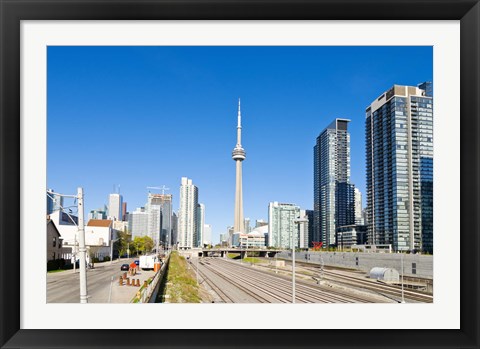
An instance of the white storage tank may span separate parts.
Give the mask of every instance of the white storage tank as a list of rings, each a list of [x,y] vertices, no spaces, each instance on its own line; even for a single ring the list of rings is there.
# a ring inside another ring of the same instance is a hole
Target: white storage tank
[[[399,273],[398,271],[392,268],[373,267],[370,271],[370,278],[373,279],[382,281],[387,282],[398,283],[400,278]]]

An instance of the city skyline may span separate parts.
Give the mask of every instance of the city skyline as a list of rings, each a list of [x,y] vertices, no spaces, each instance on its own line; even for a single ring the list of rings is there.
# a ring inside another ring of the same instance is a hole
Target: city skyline
[[[235,135],[237,100],[241,97],[243,116],[243,143],[250,153],[243,174],[244,216],[252,220],[267,219],[269,201],[294,203],[304,209],[313,209],[313,148],[315,140],[328,122],[337,117],[351,119],[351,181],[364,195],[363,204],[365,208],[365,108],[385,90],[395,84],[414,85],[424,81],[432,81],[432,47],[426,47],[108,47],[48,47],[48,142],[47,185],[60,193],[75,192],[77,185],[85,188],[85,212],[104,206],[107,201],[112,184],[121,184],[121,193],[130,213],[145,204],[149,186],[166,185],[173,196],[173,210],[177,213],[179,206],[180,177],[189,177],[198,187],[200,200],[205,206],[205,224],[212,224],[212,240],[216,242],[233,222],[235,172],[231,159],[231,145]],[[81,155],[73,154],[70,140],[73,127],[85,138]],[[115,141],[118,152],[114,157],[105,150]],[[406,60],[413,55],[419,59]]]

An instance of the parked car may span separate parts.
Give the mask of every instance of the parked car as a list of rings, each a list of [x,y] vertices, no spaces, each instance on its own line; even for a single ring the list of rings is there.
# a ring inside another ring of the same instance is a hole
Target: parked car
[[[129,264],[122,264],[121,269],[121,271],[128,271],[129,269]]]

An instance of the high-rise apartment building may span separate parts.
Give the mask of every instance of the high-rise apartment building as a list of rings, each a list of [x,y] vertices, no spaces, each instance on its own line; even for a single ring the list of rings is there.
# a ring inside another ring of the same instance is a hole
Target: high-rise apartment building
[[[395,251],[422,250],[430,252],[433,250],[433,100],[431,83],[423,83],[421,87],[395,85],[372,102],[366,109],[366,151],[367,207],[368,239],[370,244],[391,244]]]
[[[109,195],[109,197],[108,216],[113,220],[122,220],[122,205],[123,199],[121,194],[114,193]]]
[[[274,202],[270,202],[269,205],[269,214],[268,243],[270,247],[287,248],[291,248],[292,245],[291,240],[293,236],[295,246],[299,247],[299,240],[297,224],[293,222],[300,216],[300,207],[294,204]]]
[[[330,246],[335,244],[336,228],[342,226],[354,224],[355,218],[355,211],[354,204],[355,200],[354,191],[354,185],[350,183],[350,135],[348,131],[348,124],[351,120],[336,118],[328,127],[323,130],[317,138],[314,148],[314,222],[313,241],[318,242],[322,242],[324,246]]]
[[[201,203],[197,205],[197,239],[195,247],[203,247],[204,230],[205,220],[205,205]]]
[[[182,249],[188,249],[196,247],[198,236],[197,221],[198,189],[192,182],[192,180],[185,177],[181,177],[180,196],[180,206],[178,212],[178,247]]]

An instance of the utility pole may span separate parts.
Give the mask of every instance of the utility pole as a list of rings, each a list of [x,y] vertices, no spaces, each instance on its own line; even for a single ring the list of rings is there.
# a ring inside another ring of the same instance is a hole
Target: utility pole
[[[86,253],[87,251],[85,243],[84,217],[83,192],[83,188],[79,186],[77,190],[78,208],[78,225],[79,237],[80,271],[80,303],[88,303],[87,288],[86,263]]]
[[[55,194],[63,197],[67,197],[77,199],[78,223],[71,217],[69,213],[64,211],[64,207],[60,206],[61,210],[67,214],[73,224],[77,226],[79,239],[79,248],[78,250],[80,258],[79,257],[80,280],[80,303],[88,303],[87,285],[86,264],[86,255],[87,249],[85,243],[84,216],[83,191],[83,187],[77,187],[77,195],[67,195],[56,193],[51,192],[47,190],[47,195],[52,199],[53,199],[52,195]],[[74,251],[74,263],[76,263],[76,243],[77,245],[76,236],[75,234]]]

